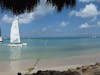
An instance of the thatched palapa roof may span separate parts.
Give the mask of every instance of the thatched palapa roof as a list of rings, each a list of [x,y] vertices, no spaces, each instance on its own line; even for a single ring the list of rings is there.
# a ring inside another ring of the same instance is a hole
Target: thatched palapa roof
[[[10,11],[15,15],[23,14],[25,12],[30,12],[34,11],[35,7],[37,7],[37,6],[40,2],[40,0],[0,0],[0,11],[2,12],[6,11]],[[48,4],[52,4],[50,5],[56,7],[57,11],[61,11],[64,6],[70,7],[74,7],[76,3],[76,0],[46,0],[47,5]]]

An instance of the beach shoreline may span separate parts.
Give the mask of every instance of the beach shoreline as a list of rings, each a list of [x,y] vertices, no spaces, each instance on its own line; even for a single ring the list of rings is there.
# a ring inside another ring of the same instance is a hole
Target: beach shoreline
[[[40,59],[37,65],[36,65],[34,70],[33,71],[33,72],[37,72],[39,70],[51,70],[64,71],[68,70],[70,68],[74,68],[79,67],[83,65],[89,65],[97,63],[95,62],[100,62],[100,57],[99,52],[98,54],[92,55],[88,56],[90,55],[85,56],[87,55],[82,56],[78,56],[69,58],[58,58],[54,59],[56,58],[52,59],[54,58],[50,59]],[[25,60],[13,61],[4,62],[0,62],[0,74],[1,75],[2,72],[3,73],[16,73],[20,72],[24,73],[28,71],[28,69],[34,67],[34,65],[36,61],[37,60],[31,60],[33,59],[29,60]],[[6,75],[4,74],[2,74],[2,75]]]

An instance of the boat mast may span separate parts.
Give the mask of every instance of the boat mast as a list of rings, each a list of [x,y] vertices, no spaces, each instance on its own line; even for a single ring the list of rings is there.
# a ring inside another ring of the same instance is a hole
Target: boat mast
[[[18,22],[18,26],[19,24],[19,17],[17,16],[15,16]]]

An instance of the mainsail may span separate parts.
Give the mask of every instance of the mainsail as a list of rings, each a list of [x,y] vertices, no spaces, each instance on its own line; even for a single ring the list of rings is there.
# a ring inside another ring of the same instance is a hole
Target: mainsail
[[[1,36],[1,27],[0,29],[0,38]]]
[[[12,23],[12,25],[10,35],[10,42],[13,43],[20,43],[20,37],[19,30],[18,17],[16,17]]]
[[[0,29],[0,42],[3,42],[3,39],[1,35],[1,27]]]

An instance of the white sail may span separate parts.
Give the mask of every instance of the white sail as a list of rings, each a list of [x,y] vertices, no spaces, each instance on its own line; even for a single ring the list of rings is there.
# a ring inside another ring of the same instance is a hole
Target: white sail
[[[19,30],[18,17],[16,17],[12,23],[12,25],[10,35],[10,42],[13,43],[20,43],[20,37]]]
[[[1,27],[0,29],[0,42],[3,42],[3,39],[1,35]]]

